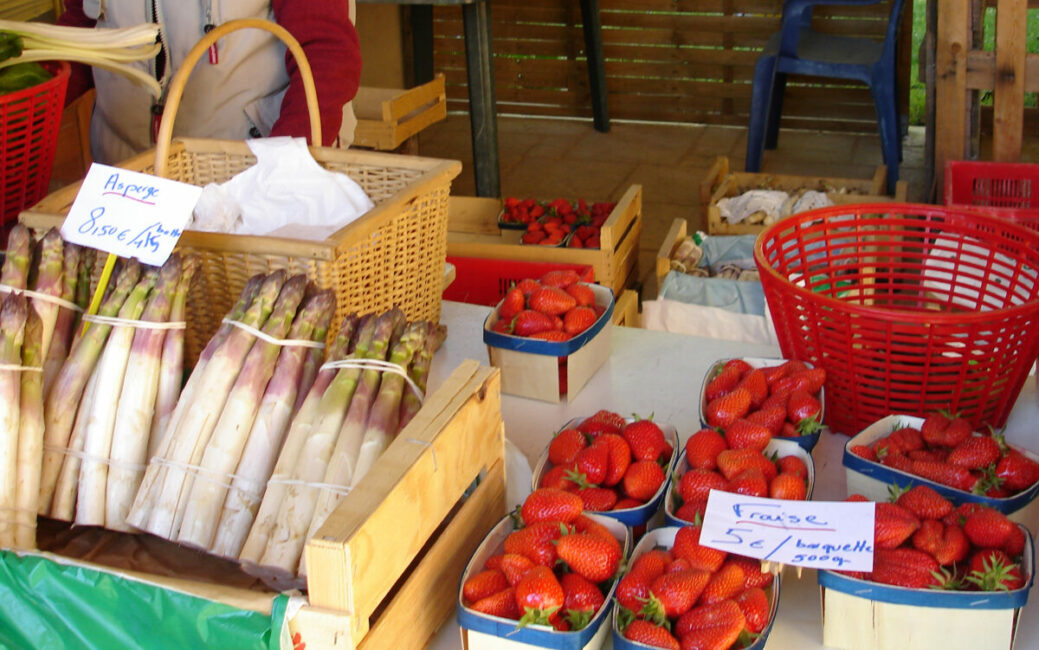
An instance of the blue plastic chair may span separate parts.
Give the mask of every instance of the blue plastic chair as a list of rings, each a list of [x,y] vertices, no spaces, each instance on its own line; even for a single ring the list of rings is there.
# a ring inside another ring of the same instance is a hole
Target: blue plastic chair
[[[764,148],[774,149],[776,145],[787,73],[862,81],[869,86],[875,106],[884,162],[887,167],[888,192],[893,193],[902,154],[900,122],[897,107],[895,50],[899,23],[905,0],[892,0],[889,21],[883,41],[819,33],[811,28],[812,12],[815,5],[875,5],[882,0],[786,0],[784,4],[781,31],[772,35],[756,63],[753,84],[745,169],[749,172],[759,172]]]

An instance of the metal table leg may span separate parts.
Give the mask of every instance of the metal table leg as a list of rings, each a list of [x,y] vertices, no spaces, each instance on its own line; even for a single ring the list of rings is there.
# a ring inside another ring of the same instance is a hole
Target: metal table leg
[[[482,197],[501,197],[499,161],[491,36],[489,0],[481,0],[475,3],[462,6],[465,37],[476,194]]]

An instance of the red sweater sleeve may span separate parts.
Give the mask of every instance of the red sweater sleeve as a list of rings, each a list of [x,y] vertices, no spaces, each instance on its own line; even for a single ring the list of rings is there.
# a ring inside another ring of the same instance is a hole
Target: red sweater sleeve
[[[348,3],[344,0],[274,0],[272,4],[275,20],[293,35],[302,46],[313,73],[320,108],[323,145],[328,146],[335,141],[342,122],[342,107],[356,96],[361,72],[361,58],[358,37],[348,13]],[[293,56],[286,52],[286,66],[290,79],[290,85],[283,100],[279,117],[272,129],[271,136],[288,135],[298,137],[309,137],[310,128],[302,80]]]
[[[73,62],[71,66],[71,73],[67,88],[65,101],[66,105],[82,95],[94,85],[90,66]],[[82,8],[83,0],[64,0],[65,10],[55,23],[63,26],[82,27],[94,27],[96,22],[86,16]]]

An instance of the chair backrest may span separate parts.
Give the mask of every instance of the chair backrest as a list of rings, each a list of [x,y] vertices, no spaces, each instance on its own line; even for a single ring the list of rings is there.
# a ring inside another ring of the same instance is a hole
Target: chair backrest
[[[901,19],[902,12],[905,4],[905,0],[892,0],[892,3],[889,21],[885,34],[884,45],[883,44],[884,51],[883,56],[889,60],[893,59],[895,52]]]

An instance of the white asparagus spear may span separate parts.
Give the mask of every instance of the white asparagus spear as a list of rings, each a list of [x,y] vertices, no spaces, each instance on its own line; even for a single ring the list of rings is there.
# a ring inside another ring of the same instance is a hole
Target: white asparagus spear
[[[0,369],[0,547],[12,547],[15,541],[15,509],[17,505],[17,462],[19,446],[20,398],[21,373],[15,369]],[[23,294],[7,293],[0,305],[0,363],[12,366],[21,366],[22,360],[21,350],[29,305]]]
[[[20,399],[18,441],[18,460],[16,494],[16,513],[15,544],[18,548],[31,549],[36,547],[36,518],[38,506],[40,468],[42,460],[43,426],[43,384],[42,371],[27,370],[20,373]],[[27,368],[41,368],[43,361],[41,345],[43,325],[35,310],[29,306],[25,323],[22,353],[22,365]]]

